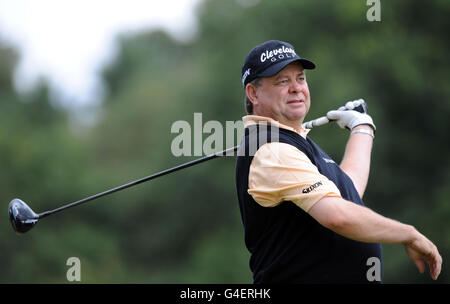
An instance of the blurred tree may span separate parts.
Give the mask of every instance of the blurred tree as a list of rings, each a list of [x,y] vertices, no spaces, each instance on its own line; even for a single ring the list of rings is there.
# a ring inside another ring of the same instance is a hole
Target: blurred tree
[[[318,68],[307,75],[312,97],[309,119],[319,116],[349,100],[364,97],[377,127],[370,183],[365,195],[365,204],[382,214],[414,225],[437,244],[445,262],[450,255],[450,205],[446,203],[450,190],[448,124],[450,110],[449,65],[446,56],[449,52],[448,33],[450,6],[446,0],[382,2],[381,22],[369,22],[366,18],[367,6],[364,1],[282,1],[208,0],[200,4],[197,10],[199,26],[196,38],[189,43],[176,41],[160,30],[119,36],[120,51],[115,61],[104,70],[103,77],[109,89],[97,125],[81,136],[70,131],[67,125],[69,114],[50,101],[45,80],[37,89],[24,98],[14,92],[10,81],[15,61],[12,51],[0,47],[0,116],[3,126],[0,130],[0,194],[5,204],[18,194],[36,210],[51,208],[54,203],[75,200],[187,161],[194,157],[174,157],[170,149],[172,140],[171,125],[179,119],[193,124],[194,112],[202,113],[203,122],[216,120],[222,123],[239,120],[244,114],[244,94],[240,78],[241,65],[251,47],[270,39],[290,41],[299,54],[316,62]],[[65,282],[66,258],[78,256],[82,264],[82,282],[185,283],[245,283],[251,281],[234,183],[234,157],[211,161],[98,200],[94,203],[48,219],[26,235],[16,238],[5,220],[1,222],[0,236],[7,249],[0,252],[1,267],[0,282]],[[388,283],[430,282],[428,275],[420,275],[400,245],[384,245],[384,281]],[[310,136],[337,161],[342,158],[347,132],[330,123],[311,132]],[[438,282],[450,282],[449,273],[444,269]]]

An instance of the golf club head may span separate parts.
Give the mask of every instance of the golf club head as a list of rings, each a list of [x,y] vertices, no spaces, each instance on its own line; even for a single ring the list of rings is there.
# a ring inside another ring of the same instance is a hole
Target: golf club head
[[[9,218],[13,228],[17,233],[25,233],[36,225],[38,221],[39,217],[26,203],[19,199],[15,198],[10,202],[8,210],[9,214]]]

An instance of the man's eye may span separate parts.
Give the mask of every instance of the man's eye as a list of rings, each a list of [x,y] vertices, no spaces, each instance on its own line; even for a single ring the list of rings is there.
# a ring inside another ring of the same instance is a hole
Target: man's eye
[[[304,81],[306,79],[304,77],[300,77],[298,78],[300,81]]]

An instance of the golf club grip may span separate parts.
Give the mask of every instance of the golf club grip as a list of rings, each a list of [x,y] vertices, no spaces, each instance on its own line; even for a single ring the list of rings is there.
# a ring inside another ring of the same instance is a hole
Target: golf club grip
[[[321,126],[326,124],[330,121],[329,120],[326,116],[321,116],[323,117],[320,117],[311,121],[309,121],[303,124],[303,127],[308,129],[312,129],[314,127]]]
[[[321,126],[326,124],[330,122],[330,120],[325,116],[323,116],[316,119],[303,123],[303,127],[308,129],[312,129],[314,127]],[[366,113],[367,111],[367,106],[365,102],[363,102],[353,109],[353,110],[357,111],[361,113]],[[347,110],[349,109],[344,109]]]

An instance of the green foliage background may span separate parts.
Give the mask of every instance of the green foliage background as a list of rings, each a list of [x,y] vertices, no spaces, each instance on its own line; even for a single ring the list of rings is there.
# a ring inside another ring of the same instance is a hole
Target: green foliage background
[[[48,85],[45,80],[26,96],[19,96],[12,87],[12,74],[17,61],[16,51],[0,43],[0,200],[4,215],[0,219],[0,283],[66,283],[67,258],[74,256],[81,259],[82,283],[250,283],[251,278],[234,184],[234,157],[228,157],[202,164],[106,197],[44,220],[28,233],[20,236],[13,233],[7,218],[7,207],[10,200],[19,196],[37,212],[48,210],[187,161],[194,157],[173,157],[170,148],[174,136],[170,131],[173,122],[183,119],[193,124],[193,113],[202,112],[204,121],[238,121],[245,115],[240,72],[244,58],[252,47],[270,39],[290,41],[300,55],[315,61],[319,68],[307,74],[312,97],[312,107],[308,118],[315,118],[351,99],[365,98],[377,127],[369,186],[365,196],[366,205],[383,215],[411,224],[437,244],[443,258],[443,268],[438,283],[449,283],[450,233],[450,208],[449,115],[450,111],[449,60],[450,3],[444,0],[422,1],[382,1],[381,22],[368,22],[366,1],[311,0],[253,1],[257,5],[246,6],[244,0],[206,0],[197,7],[199,26],[195,39],[189,42],[179,42],[160,30],[118,36],[120,51],[116,59],[104,69],[102,76],[108,88],[108,95],[100,107],[95,109],[98,119],[94,126],[86,127],[73,122],[73,113],[50,99]],[[383,245],[385,283],[431,283],[429,275],[419,273],[400,245]],[[332,124],[311,131],[310,136],[336,160],[342,158],[347,132]]]

